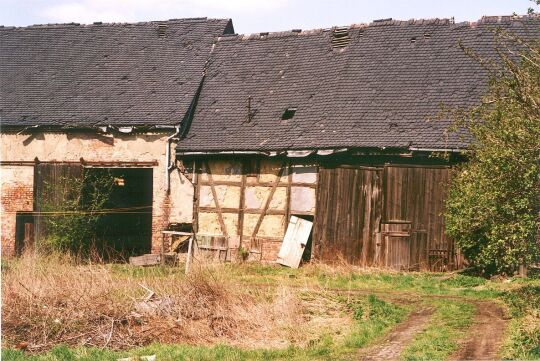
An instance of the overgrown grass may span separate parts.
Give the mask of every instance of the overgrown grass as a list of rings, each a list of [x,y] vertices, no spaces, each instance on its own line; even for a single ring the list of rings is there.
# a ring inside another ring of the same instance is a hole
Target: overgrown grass
[[[4,321],[2,331],[3,345],[12,347],[23,341],[45,346],[28,354],[20,351],[2,350],[2,360],[115,360],[122,356],[158,354],[158,360],[346,359],[354,356],[358,349],[378,341],[393,327],[404,319],[409,311],[422,302],[430,303],[436,310],[429,325],[402,354],[405,359],[442,359],[451,353],[473,317],[473,310],[466,300],[503,298],[512,309],[511,331],[503,353],[506,358],[540,359],[538,347],[540,336],[537,308],[540,280],[507,279],[494,281],[459,274],[386,272],[346,266],[332,267],[310,263],[297,270],[254,263],[207,265],[191,276],[183,275],[183,268],[161,267],[144,268],[118,264],[106,265],[80,265],[56,255],[42,259],[23,259],[2,262],[3,310]],[[147,293],[140,284],[156,292],[157,301],[166,300],[167,307],[156,314],[132,315],[134,308]],[[79,346],[85,338],[69,339],[89,329],[99,333],[83,347]],[[111,326],[114,322],[114,330],[110,339]],[[402,301],[413,303],[402,307]]]
[[[502,348],[501,354],[503,358],[508,359],[531,360],[540,360],[540,284],[525,284],[525,285],[506,293],[504,299],[508,306],[512,320],[509,325],[508,336]]]
[[[179,344],[176,349],[161,351],[162,359],[174,354],[197,358],[248,359],[288,358],[307,359],[343,356],[376,339],[401,320],[406,310],[373,296],[353,295],[348,297],[321,289],[290,287],[285,282],[267,287],[260,287],[253,284],[238,287],[239,279],[234,272],[242,273],[243,266],[199,265],[187,276],[178,268],[157,267],[141,268],[124,265],[78,264],[76,260],[60,255],[40,256],[29,254],[11,261],[2,268],[2,291],[3,312],[2,337],[4,347],[14,347],[22,343],[37,360],[60,359],[95,358],[97,354],[106,359],[122,356],[124,351],[157,342],[163,345]],[[256,273],[277,275],[293,282],[290,271],[283,268],[249,266]],[[22,352],[3,350],[3,359],[26,357]],[[110,351],[94,350],[93,345]],[[153,345],[158,351],[165,346]],[[264,282],[265,276],[258,276]],[[79,348],[83,345],[91,348]]]
[[[156,355],[159,360],[304,360],[325,360],[348,359],[354,356],[359,348],[374,342],[380,338],[395,325],[403,320],[407,313],[406,309],[371,295],[365,298],[357,299],[350,302],[343,300],[355,321],[346,335],[342,339],[337,339],[327,334],[322,334],[317,338],[310,341],[306,347],[291,346],[284,349],[248,349],[224,345],[206,346],[201,346],[182,344],[171,345],[161,344],[152,344],[148,346],[127,351],[120,352],[107,349],[57,346],[46,353],[38,355],[29,355],[17,350],[2,350],[2,359],[18,361],[33,361],[110,360],[115,360],[122,357],[128,357],[150,355]]]
[[[443,300],[429,301],[429,304],[437,308],[432,316],[426,329],[415,336],[413,342],[406,347],[401,356],[403,360],[411,361],[414,360],[445,360],[451,353],[457,349],[457,341],[463,337],[468,327],[471,325],[475,310],[475,306],[467,302]]]
[[[357,326],[345,341],[346,347],[350,349],[357,349],[365,346],[385,334],[388,329],[403,321],[407,314],[409,309],[382,300],[370,294],[366,299],[360,299],[351,305],[354,317],[358,322]]]
[[[327,289],[373,291],[388,293],[402,293],[407,291],[420,295],[443,295],[461,296],[482,299],[489,299],[502,296],[507,285],[497,282],[489,281],[481,277],[453,274],[422,272],[409,272],[405,273],[376,269],[364,269],[352,266],[339,266],[333,267],[320,264],[309,264],[297,270],[293,270],[275,265],[271,266],[258,264],[246,264],[242,265],[229,265],[227,271],[234,278],[242,282],[253,284],[263,284],[274,285],[281,284],[296,285],[300,284]]]

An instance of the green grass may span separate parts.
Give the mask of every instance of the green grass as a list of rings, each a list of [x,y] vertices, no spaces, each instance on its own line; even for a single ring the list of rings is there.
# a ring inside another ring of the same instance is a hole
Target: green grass
[[[345,290],[360,290],[396,293],[401,293],[407,291],[422,295],[444,295],[461,296],[482,299],[489,299],[502,296],[504,292],[497,282],[489,281],[484,278],[457,274],[431,273],[427,272],[407,273],[364,272],[352,269],[348,271],[334,271],[330,268],[310,265],[294,270],[276,265],[272,266],[257,264],[244,264],[242,265],[228,265],[226,271],[231,277],[243,283],[275,285],[281,284],[294,285],[304,285],[316,287]]]
[[[378,339],[394,326],[403,321],[408,313],[409,309],[382,300],[370,294],[367,299],[363,299],[351,305],[354,319],[358,322],[356,327],[346,339],[345,342],[346,349],[352,352],[359,348],[364,347]]]
[[[460,301],[438,300],[429,302],[436,309],[430,320],[426,329],[415,336],[413,342],[406,347],[402,353],[401,358],[408,361],[417,360],[445,360],[451,353],[457,349],[457,341],[463,336],[470,325],[474,316],[475,308],[472,304]]]
[[[540,360],[540,285],[536,281],[534,285],[526,283],[522,286],[505,293],[504,300],[508,306],[511,317],[512,317],[507,334],[507,338],[501,350],[501,354],[504,359],[535,360]]]

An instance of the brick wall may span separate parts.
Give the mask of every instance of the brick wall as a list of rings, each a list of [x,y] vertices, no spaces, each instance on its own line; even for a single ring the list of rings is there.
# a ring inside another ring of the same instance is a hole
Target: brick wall
[[[16,212],[20,211],[33,211],[33,167],[24,166],[4,166],[0,168],[1,186],[0,206],[1,214],[1,241],[2,255],[11,256],[15,253]]]

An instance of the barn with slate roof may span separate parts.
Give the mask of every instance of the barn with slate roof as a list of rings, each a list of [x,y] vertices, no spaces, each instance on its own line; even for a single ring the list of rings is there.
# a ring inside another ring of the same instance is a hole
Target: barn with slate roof
[[[398,21],[385,19],[368,24],[317,30],[235,35],[231,20],[196,18],[132,24],[62,24],[0,29],[0,102],[2,169],[2,249],[11,255],[47,235],[43,226],[46,203],[57,198],[46,192],[48,183],[63,185],[64,180],[105,169],[113,170],[116,194],[109,207],[116,211],[105,233],[117,241],[117,247],[132,253],[161,252],[161,231],[186,223],[195,231],[198,249],[229,261],[240,257],[253,260],[276,261],[291,221],[312,225],[300,254],[304,258],[407,270],[420,269],[445,270],[459,267],[461,258],[452,241],[445,236],[443,212],[445,195],[452,166],[465,159],[463,154],[471,140],[465,131],[449,131],[452,121],[440,115],[443,107],[466,108],[480,103],[488,85],[489,73],[462,50],[466,47],[485,59],[496,59],[495,31],[500,28],[526,38],[539,38],[540,20],[537,16],[516,17],[485,17],[474,23],[456,23],[448,19]]]
[[[1,227],[3,254],[8,255],[21,251],[31,238],[42,237],[44,213],[40,212],[50,197],[43,193],[48,184],[61,184],[71,177],[104,169],[112,171],[116,181],[113,201],[106,208],[123,210],[114,213],[104,230],[118,247],[136,253],[158,251],[162,232],[170,223],[191,222],[192,214],[191,198],[193,189],[175,167],[173,143],[183,120],[190,111],[193,100],[200,87],[205,63],[218,36],[234,32],[231,19],[192,18],[130,24],[56,24],[0,28],[0,97],[2,194],[1,199],[2,222]]]
[[[331,262],[342,260],[366,266],[385,266],[400,269],[448,269],[459,267],[460,257],[452,242],[445,236],[443,212],[445,193],[452,165],[460,160],[471,138],[464,131],[448,131],[452,121],[441,116],[442,106],[465,108],[479,103],[488,86],[489,73],[460,47],[470,49],[483,58],[496,58],[495,29],[502,28],[523,37],[539,37],[539,17],[486,17],[475,23],[456,23],[447,19],[399,21],[388,19],[343,28],[222,36],[212,52],[194,114],[184,125],[181,139],[176,147],[177,155],[193,175],[191,180],[196,184],[194,222],[201,242],[214,249],[240,249],[252,259],[275,261],[293,215],[314,222],[304,255]],[[445,154],[446,158],[432,157],[433,152]]]

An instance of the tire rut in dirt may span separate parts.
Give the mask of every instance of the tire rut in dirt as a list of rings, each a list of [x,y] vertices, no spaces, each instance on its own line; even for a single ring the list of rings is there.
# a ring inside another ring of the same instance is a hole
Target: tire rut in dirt
[[[476,314],[473,323],[470,327],[468,333],[462,341],[459,349],[452,355],[451,360],[496,360],[498,351],[503,340],[507,324],[504,309],[500,306],[492,302],[475,302]]]
[[[408,319],[397,326],[385,339],[382,343],[373,346],[361,351],[359,359],[363,361],[396,360],[398,360],[403,349],[411,342],[415,335],[425,329],[426,325],[429,320],[433,310],[432,308],[423,308],[411,314]]]

